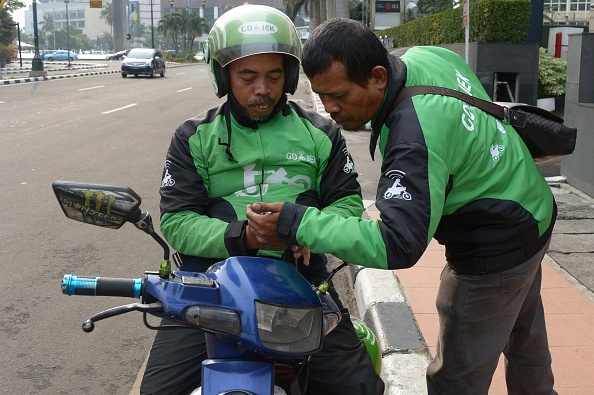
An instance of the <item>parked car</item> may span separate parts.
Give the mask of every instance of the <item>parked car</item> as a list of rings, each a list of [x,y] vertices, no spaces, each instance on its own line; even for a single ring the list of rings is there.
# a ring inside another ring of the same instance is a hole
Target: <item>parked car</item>
[[[126,78],[128,74],[132,74],[136,76],[143,74],[152,78],[156,74],[160,74],[163,78],[165,75],[165,59],[161,51],[149,48],[132,48],[129,52],[126,58],[123,60],[121,68],[121,74],[123,78]]]
[[[46,54],[44,59],[49,61],[58,60],[78,60],[78,55],[72,51],[60,50],[53,53],[47,54]]]
[[[115,53],[107,55],[106,58],[106,60],[122,60],[128,54],[129,50],[127,49],[125,50],[119,51]]]
[[[45,57],[50,54],[54,53],[58,50],[45,50],[40,52],[40,58],[44,60],[45,60]]]

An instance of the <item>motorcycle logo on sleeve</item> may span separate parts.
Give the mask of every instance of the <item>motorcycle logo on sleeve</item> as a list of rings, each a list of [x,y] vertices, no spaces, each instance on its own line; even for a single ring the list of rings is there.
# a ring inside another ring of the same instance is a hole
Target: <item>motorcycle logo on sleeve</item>
[[[175,180],[174,180],[169,172],[169,168],[171,163],[168,159],[167,161],[166,159],[164,171],[164,175],[161,186],[162,188],[165,187],[172,186],[175,184]]]
[[[401,180],[404,178],[405,174],[403,171],[397,170],[389,170],[385,175],[394,181],[393,185],[384,192],[383,197],[386,199],[390,199],[392,198],[406,200],[408,201],[412,199],[411,193],[407,192],[406,187],[402,185]]]
[[[346,159],[346,162],[343,168],[343,171],[348,174],[351,173],[356,173],[355,165],[347,149],[346,148],[342,149]]]

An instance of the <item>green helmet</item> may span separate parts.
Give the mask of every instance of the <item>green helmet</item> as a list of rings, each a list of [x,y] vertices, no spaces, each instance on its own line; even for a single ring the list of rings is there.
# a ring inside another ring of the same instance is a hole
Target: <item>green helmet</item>
[[[379,345],[378,340],[375,335],[363,321],[355,317],[351,316],[351,321],[355,329],[355,331],[359,339],[363,341],[366,347],[368,353],[372,361],[375,370],[378,375],[382,374],[381,373],[382,361],[382,353]]]
[[[227,94],[229,89],[229,78],[227,65],[240,58],[256,54],[273,53],[284,54],[285,81],[284,92],[293,94],[297,87],[302,48],[300,39],[292,22],[286,14],[274,8],[261,5],[243,5],[226,12],[216,20],[209,34],[205,47],[205,60],[208,64],[212,82],[216,95],[220,98]]]

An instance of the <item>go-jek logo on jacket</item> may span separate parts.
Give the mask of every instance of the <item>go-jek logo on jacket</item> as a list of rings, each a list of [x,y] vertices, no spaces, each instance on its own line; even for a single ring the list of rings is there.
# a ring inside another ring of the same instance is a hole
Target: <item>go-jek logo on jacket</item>
[[[404,178],[405,174],[403,171],[397,170],[389,170],[385,175],[394,181],[393,185],[384,192],[383,197],[386,199],[390,199],[392,198],[406,200],[408,201],[412,199],[411,193],[407,192],[406,187],[402,185],[401,180]]]
[[[244,187],[245,189],[235,192],[235,196],[253,196],[261,194],[264,195],[267,193],[269,184],[286,184],[303,188],[305,190],[311,189],[312,182],[310,177],[305,175],[296,175],[292,177],[288,177],[287,171],[282,167],[280,167],[276,170],[267,170],[262,172],[261,170],[254,170],[256,166],[254,163],[243,167],[244,171]]]

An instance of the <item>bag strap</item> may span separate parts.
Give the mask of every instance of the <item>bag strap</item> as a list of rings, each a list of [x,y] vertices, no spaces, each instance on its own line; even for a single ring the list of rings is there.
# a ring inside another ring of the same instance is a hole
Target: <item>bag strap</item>
[[[427,94],[433,94],[454,97],[482,110],[495,117],[508,123],[508,108],[469,95],[452,89],[435,86],[420,85],[418,86],[414,86],[402,88],[399,92],[395,100],[392,108],[394,108],[406,99],[416,95]]]

